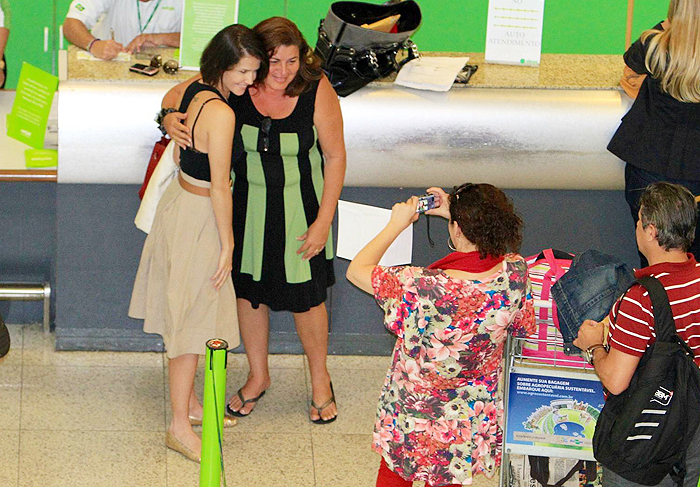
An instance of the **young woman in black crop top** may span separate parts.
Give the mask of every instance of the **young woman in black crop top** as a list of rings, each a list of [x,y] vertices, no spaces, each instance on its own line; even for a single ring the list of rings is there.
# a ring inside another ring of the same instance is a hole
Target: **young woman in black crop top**
[[[193,135],[193,145],[179,152],[181,169],[178,179],[171,183],[159,203],[152,228],[145,243],[133,291],[129,316],[144,319],[144,331],[162,335],[168,359],[172,419],[166,434],[166,446],[197,462],[201,454],[201,441],[191,427],[202,423],[202,407],[193,390],[194,379],[199,355],[204,353],[207,339],[218,338],[226,340],[231,348],[238,346],[239,338],[236,299],[231,276],[234,242],[232,228],[232,196],[230,188],[230,171],[235,115],[225,100],[231,94],[241,95],[254,81],[258,70],[267,63],[267,56],[257,35],[245,26],[232,25],[219,32],[204,50],[201,59],[202,80],[191,85],[183,95],[180,109],[189,113],[188,125]],[[224,426],[234,426],[236,418],[226,417]]]

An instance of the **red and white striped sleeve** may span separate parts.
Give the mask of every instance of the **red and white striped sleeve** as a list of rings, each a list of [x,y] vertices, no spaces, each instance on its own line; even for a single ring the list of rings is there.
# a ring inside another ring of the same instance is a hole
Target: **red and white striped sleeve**
[[[655,337],[654,328],[654,319],[650,299],[646,290],[639,285],[635,285],[615,303],[610,313],[610,334],[609,341],[611,347],[628,354],[636,356],[642,356],[646,349],[651,337]]]

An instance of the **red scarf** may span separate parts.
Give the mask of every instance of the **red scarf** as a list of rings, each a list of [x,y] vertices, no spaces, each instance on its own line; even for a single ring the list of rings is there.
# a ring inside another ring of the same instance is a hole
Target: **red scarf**
[[[459,252],[453,252],[428,266],[428,269],[438,269],[443,270],[447,269],[458,270],[471,273],[481,273],[493,268],[504,260],[504,256],[496,257],[488,255],[484,259],[480,258],[478,251],[468,252],[469,253]]]

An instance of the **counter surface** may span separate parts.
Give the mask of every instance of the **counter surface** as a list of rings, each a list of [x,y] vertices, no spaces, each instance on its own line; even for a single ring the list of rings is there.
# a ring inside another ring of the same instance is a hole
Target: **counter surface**
[[[540,67],[531,67],[512,65],[490,64],[484,62],[484,53],[467,53],[431,52],[421,54],[425,56],[469,56],[469,64],[476,64],[478,68],[467,85],[455,84],[452,89],[462,89],[470,87],[489,88],[523,88],[546,89],[590,89],[601,90],[618,88],[624,65],[622,55],[542,54]],[[393,81],[395,74],[381,81]]]
[[[580,89],[614,89],[618,87],[624,64],[621,55],[610,55],[542,54],[540,67],[532,67],[490,64],[484,63],[484,53],[424,52],[423,56],[469,56],[469,63],[480,66],[467,85],[455,85],[455,89],[462,89],[466,87],[499,88]],[[149,77],[128,71],[128,67],[135,63],[148,64],[148,59],[134,59],[130,62],[77,60],[78,47],[70,46],[67,52],[69,81],[108,81],[123,82],[136,81],[169,82],[186,80],[198,72],[192,71],[180,71],[173,75],[165,74],[162,70],[154,76]],[[159,48],[146,51],[151,55],[157,52],[161,54],[164,60],[173,58],[174,48]],[[392,82],[395,76],[391,76],[377,83]]]
[[[623,188],[622,163],[605,148],[631,101],[618,87],[623,65],[622,56],[543,54],[540,67],[485,64],[483,53],[467,53],[470,63],[480,66],[470,82],[443,93],[402,88],[386,80],[376,82],[341,100],[348,160],[346,184],[353,186],[383,186],[406,187],[421,185],[426,173],[433,169],[434,184],[445,185],[462,178],[466,169],[474,180],[484,180],[505,188],[612,189]],[[140,184],[154,143],[161,137],[152,120],[166,91],[181,79],[191,76],[192,72],[178,72],[174,77],[161,72],[152,79],[128,71],[129,62],[77,61],[75,46],[68,51],[69,79],[60,86],[60,114],[59,183]],[[174,50],[160,49],[163,58],[167,60]],[[425,53],[454,56],[466,53]]]
[[[157,83],[170,82],[178,82],[188,79],[198,73],[198,71],[180,70],[174,74],[165,74],[162,69],[154,76],[147,76],[129,71],[130,66],[137,63],[148,65],[153,54],[161,54],[163,62],[173,58],[175,48],[153,48],[145,49],[142,53],[145,59],[137,58],[137,55],[132,55],[132,60],[128,62],[116,61],[88,60],[77,60],[77,53],[83,50],[75,46],[69,46],[67,50],[67,76],[69,81],[131,82],[150,82]]]

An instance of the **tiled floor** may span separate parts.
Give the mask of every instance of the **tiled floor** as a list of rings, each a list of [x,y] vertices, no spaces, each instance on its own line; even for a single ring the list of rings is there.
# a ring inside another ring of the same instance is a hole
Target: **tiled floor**
[[[54,352],[52,337],[45,339],[39,325],[10,325],[13,349],[0,364],[0,486],[31,487],[199,486],[199,466],[164,446],[164,433],[170,414],[167,392],[167,366],[163,355],[154,353]],[[338,400],[339,418],[335,423],[321,426],[308,422],[307,407],[311,392],[307,366],[302,356],[274,355],[270,358],[273,384],[250,417],[240,420],[237,427],[225,430],[223,442],[227,486],[342,487],[374,487],[379,458],[369,447],[378,395],[390,357],[329,357],[329,366]],[[245,356],[233,355],[229,357],[227,398],[243,383],[247,371]],[[195,389],[201,395],[204,375],[200,369]]]

